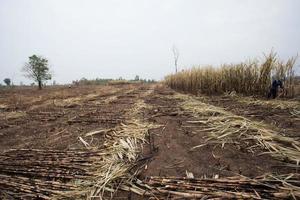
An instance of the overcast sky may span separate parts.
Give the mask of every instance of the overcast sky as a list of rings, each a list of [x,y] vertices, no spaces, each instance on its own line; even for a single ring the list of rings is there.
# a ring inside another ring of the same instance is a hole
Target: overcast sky
[[[55,74],[54,79],[60,84],[84,77],[89,78],[117,78],[121,76],[125,78],[132,78],[137,74],[144,78],[162,79],[165,75],[174,71],[173,57],[171,50],[174,43],[180,51],[179,63],[180,69],[185,68],[198,64],[216,64],[238,62],[254,57],[262,57],[262,52],[269,52],[273,47],[284,60],[300,52],[300,0],[152,0],[36,0],[0,0],[0,82],[7,77],[12,78],[15,84],[32,82],[25,79],[22,75],[21,68],[32,54],[42,55],[49,59],[51,67]]]

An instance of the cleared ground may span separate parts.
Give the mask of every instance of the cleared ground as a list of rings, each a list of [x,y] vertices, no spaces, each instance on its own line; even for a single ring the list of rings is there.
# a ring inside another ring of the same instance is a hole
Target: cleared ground
[[[137,178],[147,183],[150,177],[156,176],[163,177],[186,177],[189,173],[196,178],[211,178],[216,179],[237,176],[244,176],[253,178],[270,173],[276,175],[297,174],[299,169],[297,161],[300,157],[299,143],[300,139],[300,101],[288,101],[255,99],[230,95],[208,97],[204,96],[197,97],[178,93],[160,84],[131,84],[131,85],[63,87],[46,88],[41,91],[32,88],[4,90],[0,90],[0,149],[2,161],[0,171],[0,194],[6,198],[34,198],[34,195],[43,194],[42,198],[47,198],[56,195],[55,190],[68,191],[68,185],[56,188],[51,186],[60,183],[73,183],[78,179],[89,179],[91,172],[96,169],[85,168],[76,170],[81,162],[101,168],[101,161],[96,160],[102,155],[102,151],[117,144],[120,138],[132,144],[125,138],[133,132],[128,138],[138,138],[137,146],[142,146],[133,156],[133,160],[123,152],[126,156],[126,167],[124,173],[133,174]],[[142,197],[128,193],[117,193],[112,199],[142,199]],[[72,173],[60,165],[59,159],[66,161],[65,165],[74,165]],[[110,179],[117,183],[122,174],[116,174]],[[43,162],[34,163],[32,158],[48,160],[47,165]],[[75,162],[74,158],[90,156],[91,160],[80,160]],[[49,176],[51,169],[55,169],[53,173],[62,172],[61,176]],[[23,181],[18,185],[10,184],[11,180],[17,183],[19,179]],[[38,184],[44,181],[50,181],[48,185]],[[36,183],[40,189],[28,186]],[[11,153],[10,149],[18,149],[19,151]],[[56,157],[68,152],[66,157]],[[30,149],[42,150],[42,152],[30,151]],[[17,161],[25,157],[24,162]],[[128,186],[119,189],[128,190]],[[296,189],[295,195],[300,195]],[[52,189],[47,191],[50,184]]]

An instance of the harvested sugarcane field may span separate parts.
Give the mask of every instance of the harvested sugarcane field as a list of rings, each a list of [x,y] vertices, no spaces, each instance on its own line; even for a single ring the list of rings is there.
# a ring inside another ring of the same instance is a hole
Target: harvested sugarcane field
[[[299,55],[300,15],[298,10],[300,3],[292,0],[241,1],[237,0],[186,1],[180,0],[151,1],[143,0],[86,1],[74,0],[30,0],[26,1],[0,0],[0,199],[7,200],[157,200],[193,200],[250,199],[265,200],[300,199],[300,62]]]
[[[115,199],[144,199],[153,198],[157,199],[176,198],[246,198],[254,199],[265,198],[276,199],[299,197],[299,153],[300,103],[295,100],[279,100],[271,101],[233,95],[222,95],[214,96],[182,94],[161,83],[132,83],[128,84],[99,86],[51,87],[38,91],[34,88],[26,88],[1,91],[1,119],[0,123],[1,133],[0,190],[3,199],[32,199],[36,198],[49,199],[75,199],[86,198],[97,199],[98,196]],[[262,115],[262,110],[267,111],[267,116]]]

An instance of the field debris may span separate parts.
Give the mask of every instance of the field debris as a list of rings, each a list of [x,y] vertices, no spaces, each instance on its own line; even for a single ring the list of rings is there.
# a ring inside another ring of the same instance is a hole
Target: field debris
[[[97,130],[89,132],[85,134],[86,137],[91,136],[98,134],[102,133],[100,134],[105,134],[113,130],[111,129],[103,129],[101,130]]]
[[[271,175],[267,175],[251,179],[246,177],[238,176],[214,179],[205,178],[199,179],[195,178],[175,177],[150,177],[146,184],[136,180],[136,183],[132,183],[126,187],[121,186],[121,189],[129,191],[146,196],[153,196],[157,199],[296,199],[300,198],[300,174],[288,174],[288,175],[277,177]]]
[[[49,199],[54,196],[65,197],[73,196],[75,191],[76,196],[84,196],[84,194],[82,186],[89,186],[89,180],[92,181],[97,174],[97,169],[102,160],[102,156],[106,153],[102,150],[96,151],[85,151],[71,150],[67,151],[51,150],[21,149],[13,149],[1,154],[0,155],[0,179],[0,195],[8,197],[7,199],[14,198],[34,198],[39,197],[45,199]],[[85,180],[86,185],[78,184],[78,183]],[[71,181],[75,180],[72,184]]]
[[[269,100],[265,100],[252,97],[241,97],[238,96],[233,98],[239,102],[244,103],[245,103],[249,105],[258,105],[267,107],[271,107],[274,109],[281,109],[300,110],[300,105],[299,101],[291,100],[286,100],[276,99],[271,101]]]
[[[122,182],[132,179],[133,174],[129,172],[135,165],[142,147],[142,144],[146,142],[146,138],[148,130],[160,127],[145,121],[139,115],[142,109],[149,107],[140,98],[132,107],[127,110],[122,123],[113,128],[107,129],[98,129],[78,137],[78,140],[87,150],[58,151],[54,150],[34,150],[28,149],[8,151],[0,155],[1,158],[0,165],[4,167],[0,169],[0,176],[3,176],[4,180],[0,185],[1,194],[16,198],[22,198],[27,196],[36,197],[38,196],[45,199],[72,197],[94,199],[103,197],[104,193],[114,191]],[[100,133],[107,135],[101,146],[96,146],[89,143],[89,140]],[[151,90],[145,92],[144,96],[148,95],[153,91]],[[29,181],[31,176],[35,177],[33,181]],[[17,186],[17,190],[12,188]],[[8,186],[11,189],[7,190]]]
[[[284,135],[279,129],[270,124],[238,115],[219,107],[211,105],[206,96],[196,97],[177,93],[163,85],[139,86],[123,85],[119,88],[100,93],[106,89],[95,92],[95,88],[91,87],[89,92],[75,90],[76,96],[71,91],[63,97],[56,99],[38,97],[39,104],[35,107],[26,104],[20,109],[16,111],[10,108],[3,113],[13,113],[18,112],[27,114],[8,121],[3,119],[0,126],[3,133],[2,150],[0,154],[0,199],[13,199],[116,199],[123,195],[139,195],[137,199],[201,199],[232,198],[255,199],[299,199],[300,177],[298,173],[300,144],[298,140]],[[233,164],[255,154],[257,150],[265,158],[272,163],[265,167],[265,162],[260,165],[258,159],[237,167]],[[283,103],[279,109],[288,109],[294,112],[293,119],[298,117],[297,107]],[[280,175],[282,167],[276,173],[269,168],[276,165],[290,166]],[[245,165],[252,163],[257,164],[256,168],[245,172]],[[217,146],[234,151],[227,154],[222,154],[223,148],[214,148]],[[235,146],[245,149],[245,144],[248,151],[236,152]],[[233,153],[238,153],[238,159],[230,157]],[[270,109],[277,105],[263,104]],[[267,175],[256,177],[267,172]],[[238,98],[235,93],[232,98]],[[231,177],[232,175],[243,174],[238,176]],[[165,174],[169,171],[174,174]]]
[[[0,113],[0,118],[6,119],[7,120],[16,119],[26,116],[26,112],[19,111],[16,111],[12,112],[6,112]]]
[[[219,107],[204,103],[190,96],[177,93],[175,97],[184,100],[181,104],[181,107],[186,111],[197,118],[199,120],[193,121],[187,121],[187,123],[197,124],[202,129],[197,130],[211,133],[207,137],[207,144],[211,141],[218,141],[223,146],[227,143],[235,142],[239,139],[244,140],[252,140],[255,144],[248,147],[248,150],[252,151],[259,146],[275,157],[283,161],[288,161],[299,166],[300,158],[300,142],[289,137],[283,135],[272,129],[267,125],[261,122],[257,122],[234,114]],[[200,144],[190,149],[193,150],[206,144]]]
[[[139,153],[141,149],[142,143],[146,142],[146,134],[149,129],[157,128],[158,126],[156,125],[144,123],[138,120],[133,120],[135,121],[130,121],[121,125],[118,130],[113,131],[114,135],[110,141],[105,141],[104,146],[108,147],[106,148],[107,154],[104,156],[102,156],[103,160],[103,164],[97,176],[97,179],[91,192],[91,196],[96,197],[102,197],[105,191],[110,191],[114,190],[115,186],[113,182],[119,179],[130,180],[132,175],[129,171],[135,164],[135,163],[139,157]]]
[[[111,192],[116,190],[114,189],[120,187],[120,179],[124,182],[131,180],[133,177],[134,172],[130,174],[130,171],[135,164],[139,157],[139,153],[142,147],[142,144],[146,142],[146,138],[148,130],[160,127],[160,125],[156,125],[146,122],[139,118],[138,114],[141,110],[146,108],[147,106],[142,100],[138,100],[134,105],[127,113],[128,114],[124,117],[128,119],[119,126],[114,129],[96,131],[86,134],[86,138],[98,133],[107,133],[111,135],[110,139],[105,141],[103,145],[105,149],[106,154],[102,156],[103,161],[99,170],[92,188],[89,193],[89,198],[95,198],[97,197],[102,198],[105,192]]]

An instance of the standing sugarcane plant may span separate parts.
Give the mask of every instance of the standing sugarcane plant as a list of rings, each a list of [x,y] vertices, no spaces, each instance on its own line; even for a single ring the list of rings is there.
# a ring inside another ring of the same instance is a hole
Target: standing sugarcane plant
[[[194,67],[191,69],[178,72],[165,78],[165,83],[169,86],[174,89],[196,94],[201,93],[210,95],[213,94],[222,94],[222,93],[235,91],[237,93],[245,95],[254,95],[265,96],[270,88],[272,81],[272,76],[277,79],[281,80],[284,84],[286,97],[294,97],[294,87],[295,83],[294,78],[294,68],[296,60],[296,57],[292,57],[285,62],[281,61],[275,53],[273,52],[265,56],[264,60],[260,62],[256,59],[236,64],[224,64],[219,67],[205,66]],[[177,71],[177,61],[178,57],[175,56],[177,51],[175,50],[174,56],[175,60],[175,66]]]

